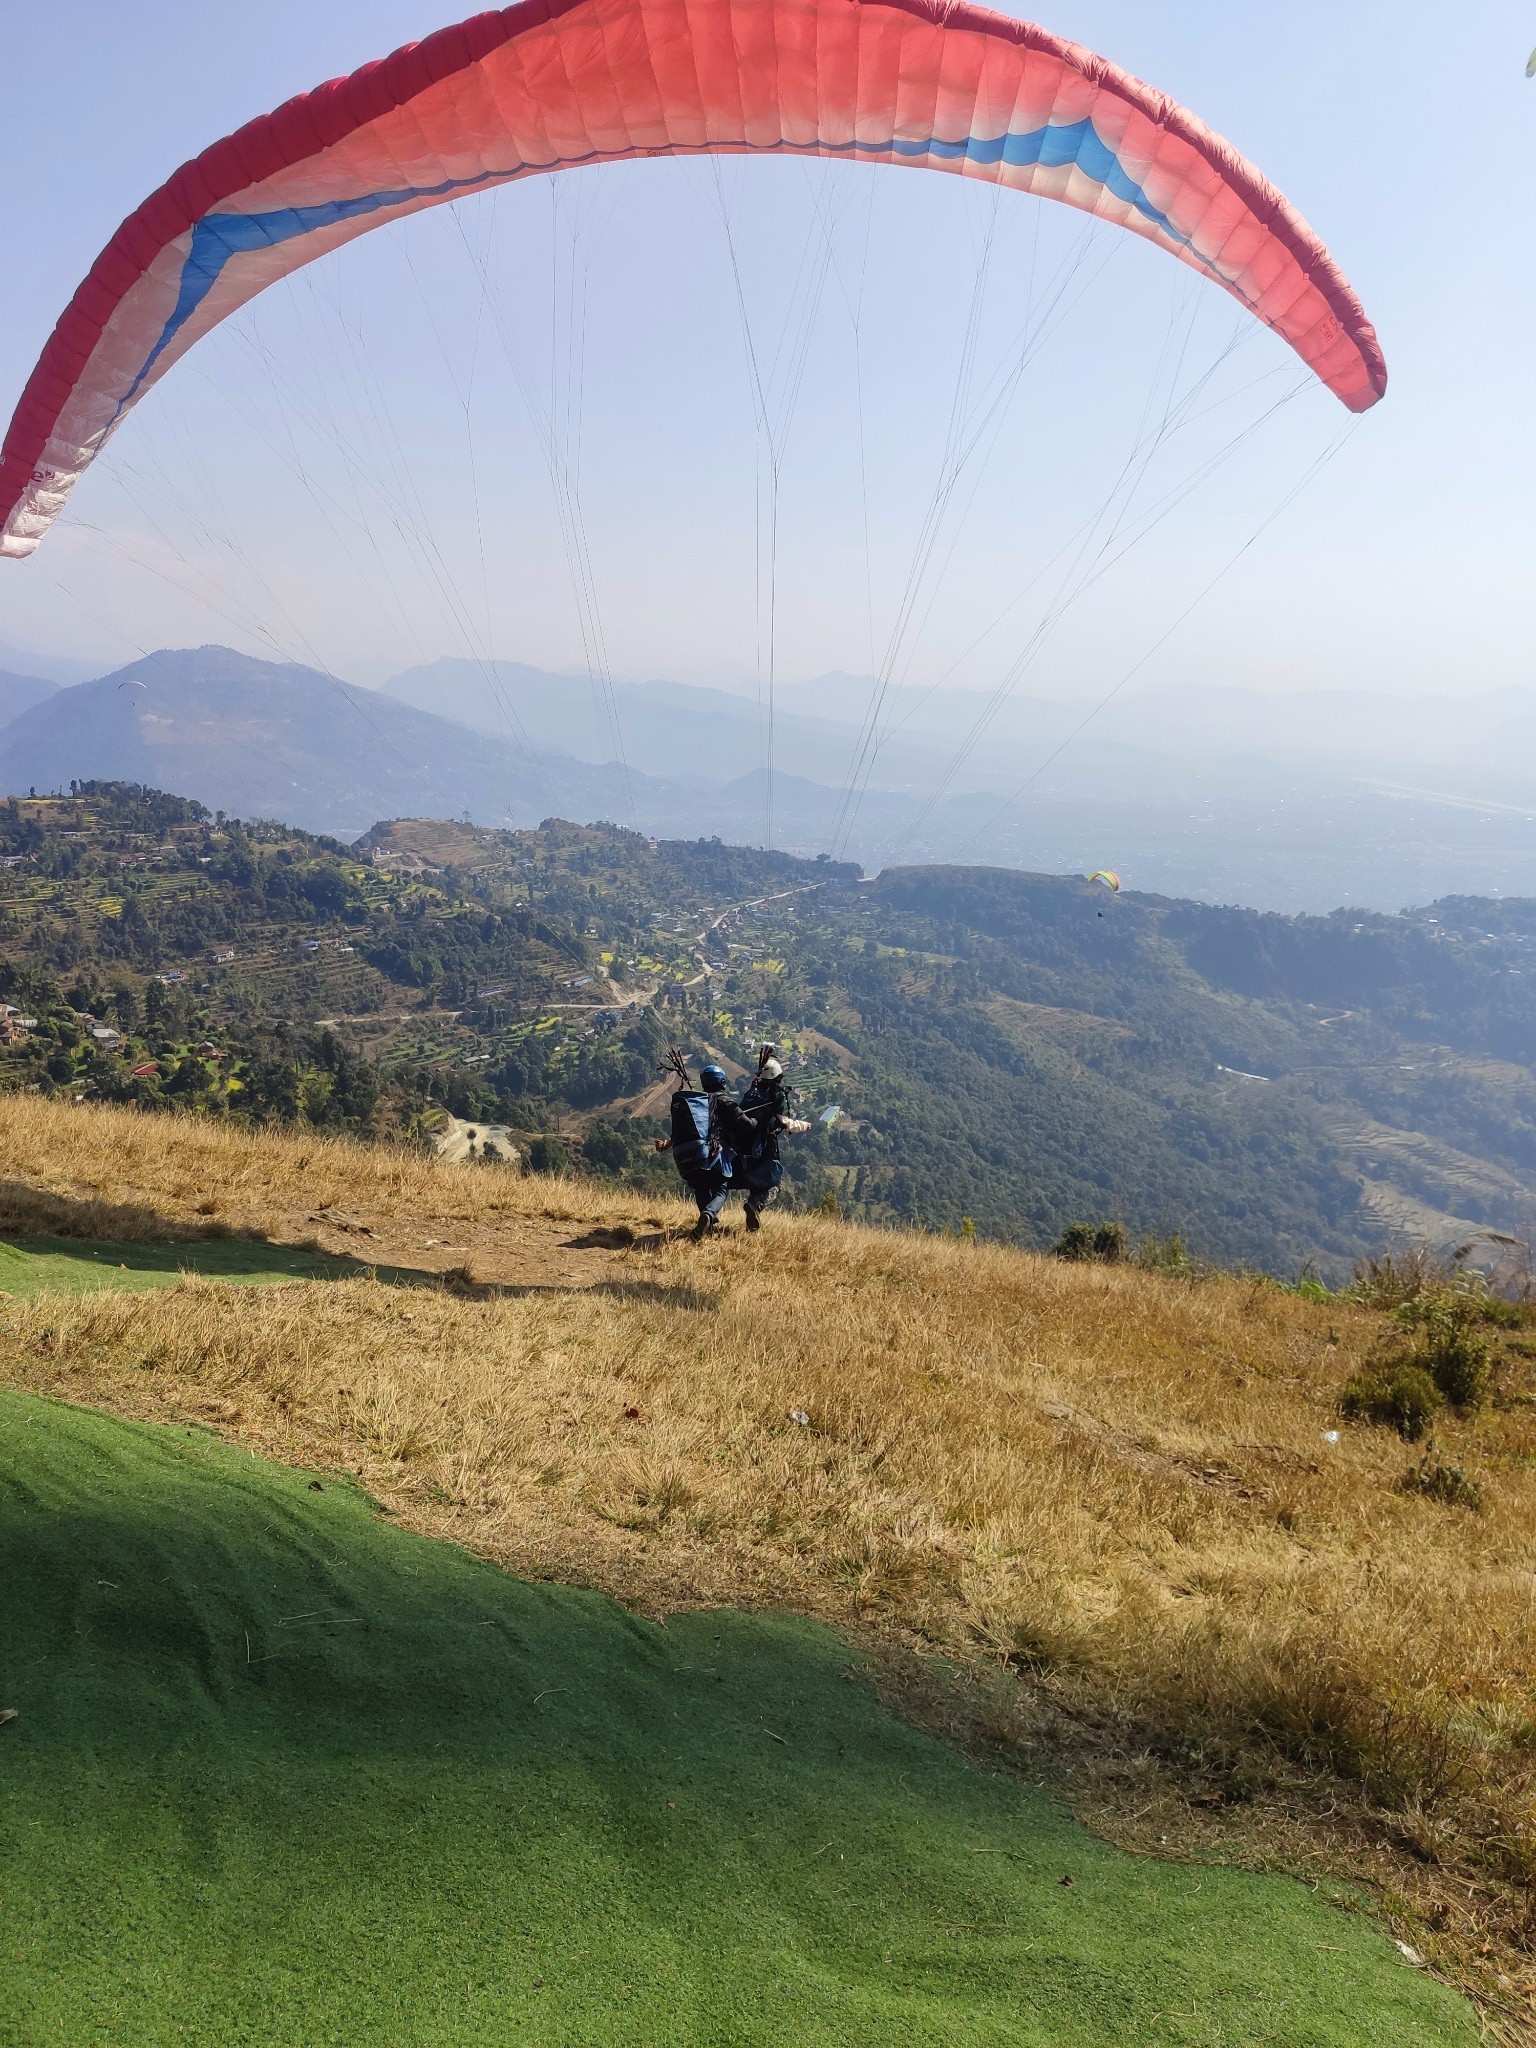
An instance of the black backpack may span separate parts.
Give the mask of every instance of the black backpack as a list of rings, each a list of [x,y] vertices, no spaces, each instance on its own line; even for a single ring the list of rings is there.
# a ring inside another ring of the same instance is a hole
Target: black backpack
[[[671,1146],[673,1159],[680,1174],[687,1178],[711,1167],[719,1159],[720,1145],[713,1131],[711,1097],[703,1091],[679,1089],[671,1097]]]

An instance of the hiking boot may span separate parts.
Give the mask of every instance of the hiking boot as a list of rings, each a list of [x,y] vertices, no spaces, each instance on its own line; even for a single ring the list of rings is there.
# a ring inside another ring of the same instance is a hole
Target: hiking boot
[[[744,1213],[745,1226],[748,1232],[758,1232],[761,1227],[761,1211],[755,1204],[749,1203],[745,1206]]]
[[[713,1234],[719,1229],[718,1219],[709,1215],[701,1215],[690,1234],[691,1241],[696,1243]]]

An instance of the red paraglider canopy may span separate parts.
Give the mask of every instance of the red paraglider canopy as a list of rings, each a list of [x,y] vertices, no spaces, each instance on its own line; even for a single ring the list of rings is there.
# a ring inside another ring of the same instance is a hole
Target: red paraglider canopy
[[[1352,411],[1369,409],[1386,389],[1385,361],[1361,305],[1315,233],[1251,165],[1186,109],[1092,53],[1036,26],[953,0],[523,0],[523,5],[480,15],[289,103],[209,148],[148,199],[114,235],[63,315],[24,392],[0,455],[0,555],[31,553],[75,482],[131,406],[195,341],[269,284],[375,226],[504,182],[593,163],[666,155],[776,153],[846,158],[954,172],[1055,199],[1127,227],[1214,279],[1280,335]]]

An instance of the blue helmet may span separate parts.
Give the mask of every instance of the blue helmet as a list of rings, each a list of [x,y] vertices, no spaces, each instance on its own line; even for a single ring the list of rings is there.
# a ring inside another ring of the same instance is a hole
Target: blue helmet
[[[728,1076],[719,1065],[711,1063],[700,1067],[700,1084],[706,1093],[713,1094],[725,1090],[728,1086]]]

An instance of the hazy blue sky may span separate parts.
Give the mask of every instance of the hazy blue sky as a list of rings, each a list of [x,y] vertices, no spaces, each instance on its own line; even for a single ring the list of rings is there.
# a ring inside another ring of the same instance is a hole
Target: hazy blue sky
[[[538,181],[373,236],[266,297],[191,357],[132,416],[38,556],[0,569],[0,641],[125,661],[137,648],[217,639],[372,679],[425,657],[487,650],[557,668],[583,661],[583,627],[537,419],[578,488],[596,626],[615,674],[750,683],[765,628],[755,503],[764,470],[730,261],[734,247],[781,449],[775,621],[777,673],[787,681],[880,661],[899,612],[945,445],[979,267],[984,270],[972,408],[1056,280],[1070,280],[1063,314],[956,488],[898,654],[906,676],[989,686],[1010,675],[1060,574],[1049,563],[1111,490],[1150,398],[1214,360],[1240,325],[1235,305],[1158,252],[1064,210],[941,176],[776,162],[624,166]],[[1327,239],[1380,329],[1394,382],[1386,400],[1136,677],[1425,693],[1536,680],[1536,376],[1536,84],[1523,80],[1536,4],[1347,4],[1347,0],[1062,0],[1045,19],[1188,102],[1272,176]],[[55,317],[119,218],[186,157],[249,116],[450,19],[427,0],[53,1],[0,10],[0,112],[11,170],[0,218],[0,409],[7,414]],[[1122,680],[1349,422],[1315,386],[1289,402],[1067,613],[1017,687],[1092,701]],[[1296,383],[1290,352],[1254,329],[1207,389],[1220,405],[1161,451],[1135,505],[1175,489]]]

